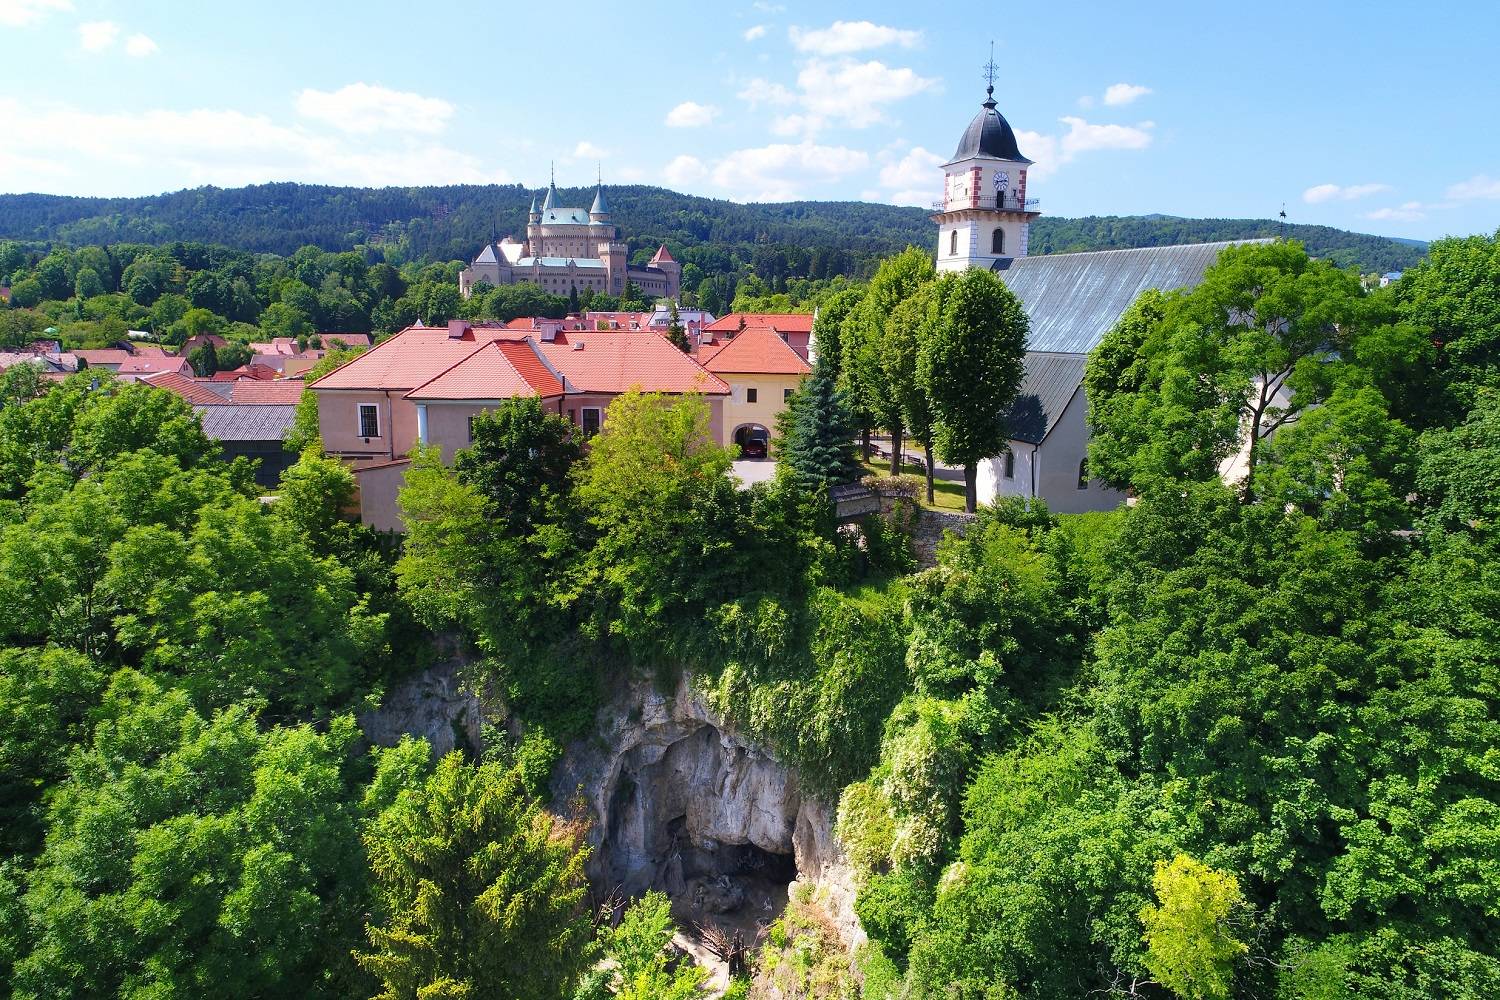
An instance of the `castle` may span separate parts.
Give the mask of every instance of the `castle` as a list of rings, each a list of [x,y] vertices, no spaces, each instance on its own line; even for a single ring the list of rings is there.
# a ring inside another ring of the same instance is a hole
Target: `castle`
[[[563,207],[553,178],[539,206],[533,197],[524,242],[509,237],[489,243],[459,276],[460,292],[467,299],[482,282],[496,287],[529,281],[550,293],[566,297],[573,290],[620,296],[629,280],[646,298],[679,298],[682,268],[663,244],[644,268],[628,264],[628,245],[619,238],[618,230],[611,222],[602,187],[598,185],[591,209]]]

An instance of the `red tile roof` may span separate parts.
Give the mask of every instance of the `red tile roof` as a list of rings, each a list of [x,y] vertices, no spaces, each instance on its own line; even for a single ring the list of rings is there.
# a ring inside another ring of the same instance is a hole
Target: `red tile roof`
[[[187,359],[168,356],[147,356],[143,357],[132,357],[123,362],[117,370],[121,374],[140,375],[161,372],[174,372],[185,373],[190,370]]]
[[[336,346],[335,342],[341,342],[345,348],[370,347],[373,339],[369,333],[336,333],[321,333],[317,334],[325,348],[331,348]]]
[[[450,337],[448,328],[409,327],[320,379],[312,386],[317,389],[410,390],[425,383],[491,341],[503,339],[522,339],[525,334],[500,327],[470,327],[459,338]]]
[[[720,346],[705,358],[699,357],[704,369],[717,374],[769,374],[804,375],[812,370],[806,361],[774,330],[764,327],[748,327]]]
[[[405,397],[416,400],[480,400],[559,395],[563,392],[562,383],[541,361],[530,342],[490,341],[410,393]]]
[[[671,262],[675,263],[675,259],[670,253],[666,245],[662,244],[652,259],[650,263],[654,264],[664,262]]]
[[[566,378],[570,391],[617,394],[636,388],[646,392],[728,394],[728,386],[658,334],[650,331],[572,331],[558,335],[555,342],[544,342],[538,345],[543,357]]]
[[[175,371],[160,371],[153,374],[143,375],[138,381],[175,393],[190,403],[196,405],[221,405],[227,402],[223,397],[206,386]]]
[[[725,332],[732,333],[743,327],[770,327],[780,332],[792,332],[811,333],[814,316],[810,313],[782,314],[745,313],[730,313],[704,328],[704,330],[717,333]]]
[[[288,379],[273,381],[250,379],[240,379],[234,383],[230,390],[229,401],[238,404],[286,405],[299,403],[305,386],[301,379]]]

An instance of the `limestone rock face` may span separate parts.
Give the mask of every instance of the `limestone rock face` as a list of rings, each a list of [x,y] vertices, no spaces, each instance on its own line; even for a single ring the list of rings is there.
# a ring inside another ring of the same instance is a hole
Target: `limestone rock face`
[[[755,860],[744,847],[792,859],[797,882],[816,883],[831,903],[832,913],[851,949],[865,939],[853,910],[853,876],[833,834],[831,808],[801,790],[793,770],[741,735],[706,704],[685,676],[667,695],[644,682],[621,687],[599,713],[594,733],[568,746],[552,777],[554,803],[581,800],[591,818],[589,875],[597,884],[632,894],[656,887],[671,892],[686,881],[736,871]]]
[[[482,747],[482,725],[487,716],[480,698],[462,682],[466,664],[456,658],[448,658],[398,684],[387,693],[379,709],[359,716],[358,721],[367,740],[376,746],[393,747],[403,735],[420,736],[429,741],[435,759],[457,748],[475,752]]]

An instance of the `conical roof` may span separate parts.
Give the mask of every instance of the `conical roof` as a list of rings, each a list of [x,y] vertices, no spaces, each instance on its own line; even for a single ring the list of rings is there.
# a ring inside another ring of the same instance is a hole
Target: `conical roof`
[[[534,192],[530,207],[529,214],[534,215],[539,214],[540,210],[538,204],[537,196]]]
[[[596,191],[596,195],[590,210],[590,215],[603,215],[608,214],[608,211],[601,184]]]
[[[1020,152],[1013,129],[1003,116],[996,110],[996,103],[993,98],[993,87],[989,87],[982,109],[968,125],[952,158],[952,162],[979,156],[1030,163]]]
[[[541,207],[542,211],[561,207],[561,200],[556,188],[555,179],[550,182]]]

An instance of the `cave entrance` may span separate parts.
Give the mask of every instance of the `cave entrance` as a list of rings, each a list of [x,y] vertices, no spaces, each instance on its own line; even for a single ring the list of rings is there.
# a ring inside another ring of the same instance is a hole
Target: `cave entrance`
[[[632,898],[654,889],[667,893],[686,941],[679,942],[708,965],[716,958],[715,936],[753,948],[769,925],[780,916],[786,904],[788,884],[798,876],[792,839],[802,798],[794,776],[784,765],[724,738],[716,727],[704,724],[666,744],[642,744],[623,754],[608,795],[608,813],[600,858],[612,888]]]

